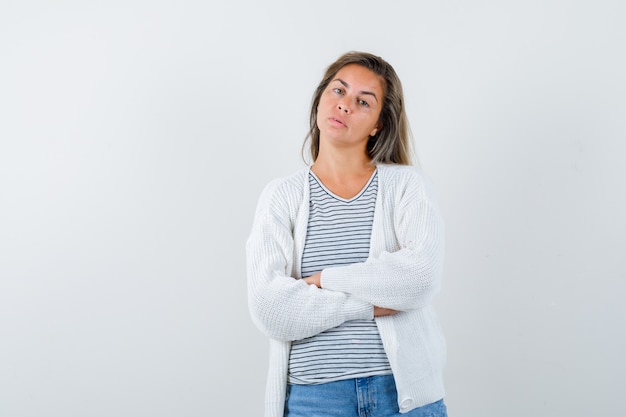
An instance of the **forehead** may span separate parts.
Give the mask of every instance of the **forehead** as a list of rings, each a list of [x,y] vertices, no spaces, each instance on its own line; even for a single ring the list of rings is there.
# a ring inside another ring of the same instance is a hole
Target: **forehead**
[[[383,90],[383,79],[372,71],[367,68],[357,64],[348,64],[340,69],[331,80],[340,79],[348,84],[352,88],[361,91],[368,91],[382,94]]]

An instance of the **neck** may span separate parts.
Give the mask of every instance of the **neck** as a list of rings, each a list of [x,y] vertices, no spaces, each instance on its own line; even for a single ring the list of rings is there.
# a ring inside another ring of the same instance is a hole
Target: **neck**
[[[320,151],[312,167],[313,172],[317,175],[322,174],[325,176],[335,177],[358,176],[366,174],[370,174],[374,171],[375,167],[371,160],[365,152],[356,154],[353,152],[342,152],[338,151],[332,152],[324,152],[320,147]]]

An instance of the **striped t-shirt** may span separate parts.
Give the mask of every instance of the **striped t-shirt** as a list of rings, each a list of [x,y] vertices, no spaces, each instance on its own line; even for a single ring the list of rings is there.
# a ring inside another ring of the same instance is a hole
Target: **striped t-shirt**
[[[350,199],[343,199],[331,193],[311,171],[309,178],[310,188],[310,209],[308,226],[301,267],[302,277],[308,277],[328,267],[364,262],[368,256],[378,185],[377,170],[359,194]],[[347,321],[337,327],[325,331],[312,337],[292,342],[289,364],[289,384],[316,384],[351,378],[390,374],[391,369],[374,319]]]

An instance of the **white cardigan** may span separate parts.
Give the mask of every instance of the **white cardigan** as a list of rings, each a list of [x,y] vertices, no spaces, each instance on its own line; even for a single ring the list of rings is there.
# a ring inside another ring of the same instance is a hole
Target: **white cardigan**
[[[270,337],[270,359],[266,393],[265,417],[283,417],[291,341],[312,336],[349,320],[373,318],[373,305],[401,311],[394,315],[375,318],[396,382],[400,412],[405,413],[414,408],[434,402],[445,397],[442,374],[445,361],[445,341],[430,301],[441,286],[444,243],[444,225],[436,205],[434,190],[426,175],[415,167],[395,165],[378,165],[379,184],[370,245],[370,256],[366,262],[324,269],[321,276],[321,289],[300,279],[300,267],[309,216],[309,167],[289,176],[272,181],[264,188],[258,203],[251,233],[246,244],[249,307],[253,321],[261,331]]]

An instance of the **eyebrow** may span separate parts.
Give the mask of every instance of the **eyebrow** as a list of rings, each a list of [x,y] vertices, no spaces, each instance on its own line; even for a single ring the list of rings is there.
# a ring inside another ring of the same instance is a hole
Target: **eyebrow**
[[[375,93],[368,91],[360,91],[359,94],[368,95],[369,95],[373,96],[376,100],[378,103],[378,99]],[[332,81],[337,81],[341,83],[344,87],[349,88],[349,84],[343,80],[339,78],[337,78]]]

